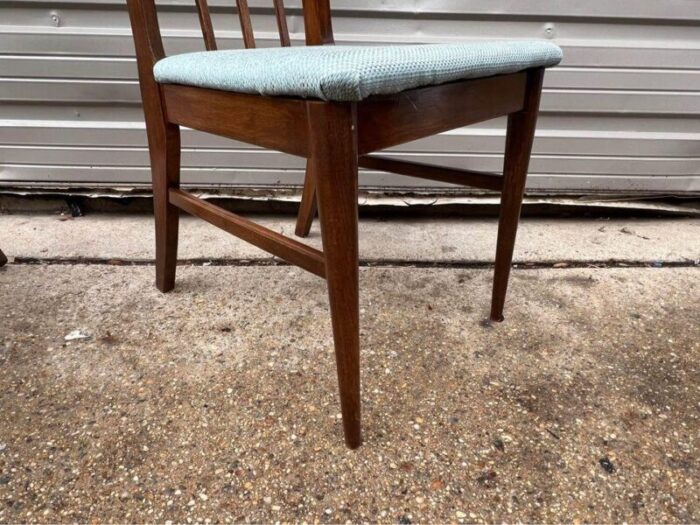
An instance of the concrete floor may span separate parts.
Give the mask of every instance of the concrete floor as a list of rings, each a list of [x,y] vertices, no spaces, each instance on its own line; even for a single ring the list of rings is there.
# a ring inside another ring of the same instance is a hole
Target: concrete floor
[[[676,263],[691,263],[700,259],[700,219],[634,220],[529,219],[521,222],[515,256],[516,262],[554,263],[571,260],[579,263],[617,261],[632,263],[636,261]],[[0,215],[0,246],[8,256],[39,258],[92,258],[149,261],[153,259],[154,234],[152,218],[145,216],[113,215],[95,215],[74,219],[69,216],[45,215]],[[385,220],[363,220],[360,224],[360,256],[368,262],[402,261],[492,263],[496,244],[497,221],[492,219],[389,219]],[[273,257],[198,219],[186,216],[181,221],[179,256],[181,260],[269,261]],[[294,230],[293,217],[253,217],[263,225],[291,236]],[[319,224],[315,221],[308,244],[321,248]]]
[[[365,223],[364,232],[378,242],[364,245],[363,256],[377,266],[361,270],[364,446],[354,453],[343,447],[325,286],[322,280],[291,267],[237,264],[249,256],[208,228],[210,247],[228,266],[179,266],[177,289],[166,296],[153,289],[147,219],[94,218],[63,222],[53,217],[0,217],[0,244],[12,261],[0,271],[0,503],[0,522],[383,522],[699,522],[698,451],[700,431],[700,283],[698,221],[586,222],[525,221],[517,257],[523,262],[567,261],[572,266],[614,259],[627,267],[515,269],[504,325],[482,324],[489,307],[491,270],[468,268],[468,262],[487,260],[486,243],[491,221]],[[183,230],[184,258],[207,258],[207,246],[198,246],[199,225],[187,222]],[[54,264],[65,258],[136,259],[144,265]],[[441,268],[395,267],[412,246],[416,262],[447,261],[453,265]],[[428,226],[439,234],[432,247]],[[654,268],[672,263],[686,267]]]

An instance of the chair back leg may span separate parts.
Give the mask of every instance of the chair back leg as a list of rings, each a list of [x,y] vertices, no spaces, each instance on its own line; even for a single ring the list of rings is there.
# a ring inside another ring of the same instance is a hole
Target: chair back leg
[[[179,188],[180,178],[180,160],[181,154],[180,131],[179,126],[171,124],[164,124],[164,133],[151,133],[149,145],[151,160],[152,179],[154,199],[154,209],[156,232],[156,287],[163,292],[168,292],[174,288],[176,271],[179,221],[179,209],[169,202],[169,189]]]
[[[345,439],[349,448],[357,448],[362,444],[361,430],[359,308],[358,202],[358,166],[356,108],[351,104],[309,103],[310,170],[315,178],[316,183],[331,314]]]
[[[312,169],[312,163],[307,161],[306,173],[303,191],[298,213],[295,234],[303,238],[308,237],[313,221],[317,211],[316,190],[316,185]]]
[[[524,109],[509,116],[504,164],[503,185],[501,201],[491,312],[490,319],[496,323],[504,320],[503,313],[518,226],[538,114],[544,73],[544,69],[537,69],[528,72]]]

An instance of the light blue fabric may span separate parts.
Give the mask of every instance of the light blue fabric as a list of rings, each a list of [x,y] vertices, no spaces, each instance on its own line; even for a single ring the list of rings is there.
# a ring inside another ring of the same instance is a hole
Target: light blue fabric
[[[517,72],[529,68],[554,66],[562,60],[561,48],[549,42],[538,40],[519,41],[477,41],[454,44],[407,45],[387,46],[315,46],[202,52],[177,55],[163,59],[155,65],[154,72],[157,82],[189,85],[227,91],[274,96],[289,96],[322,99],[332,101],[359,101],[373,95],[398,93],[409,89],[455,81]]]

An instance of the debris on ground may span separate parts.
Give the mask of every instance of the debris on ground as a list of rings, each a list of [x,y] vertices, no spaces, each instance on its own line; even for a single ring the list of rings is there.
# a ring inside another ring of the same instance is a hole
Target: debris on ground
[[[73,330],[68,334],[64,336],[64,340],[67,341],[72,341],[79,340],[88,339],[91,337],[89,334],[85,333],[80,330]]]
[[[599,463],[604,470],[609,474],[611,474],[615,472],[616,468],[615,466],[609,458],[605,457],[604,457],[599,460]]]

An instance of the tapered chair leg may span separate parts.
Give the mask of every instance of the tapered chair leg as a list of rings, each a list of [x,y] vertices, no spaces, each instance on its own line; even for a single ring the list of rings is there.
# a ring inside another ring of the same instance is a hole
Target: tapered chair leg
[[[524,109],[509,116],[504,165],[504,183],[502,192],[496,257],[490,320],[497,322],[504,321],[503,313],[518,226],[521,210],[530,158],[537,121],[544,69],[529,71],[527,83]]]
[[[310,145],[310,161],[316,182],[333,330],[342,415],[346,444],[351,448],[358,448],[362,444],[361,429],[359,319],[358,218],[358,169],[355,106],[350,104],[311,103],[309,107]]]
[[[308,237],[317,210],[316,191],[316,184],[313,173],[311,162],[307,162],[307,166],[303,191],[297,219],[295,234],[300,237]]]
[[[177,258],[179,215],[179,209],[169,203],[168,189],[179,187],[180,177],[180,131],[178,126],[166,124],[161,139],[160,135],[150,144],[156,233],[156,287],[163,292],[168,292],[174,288]]]

